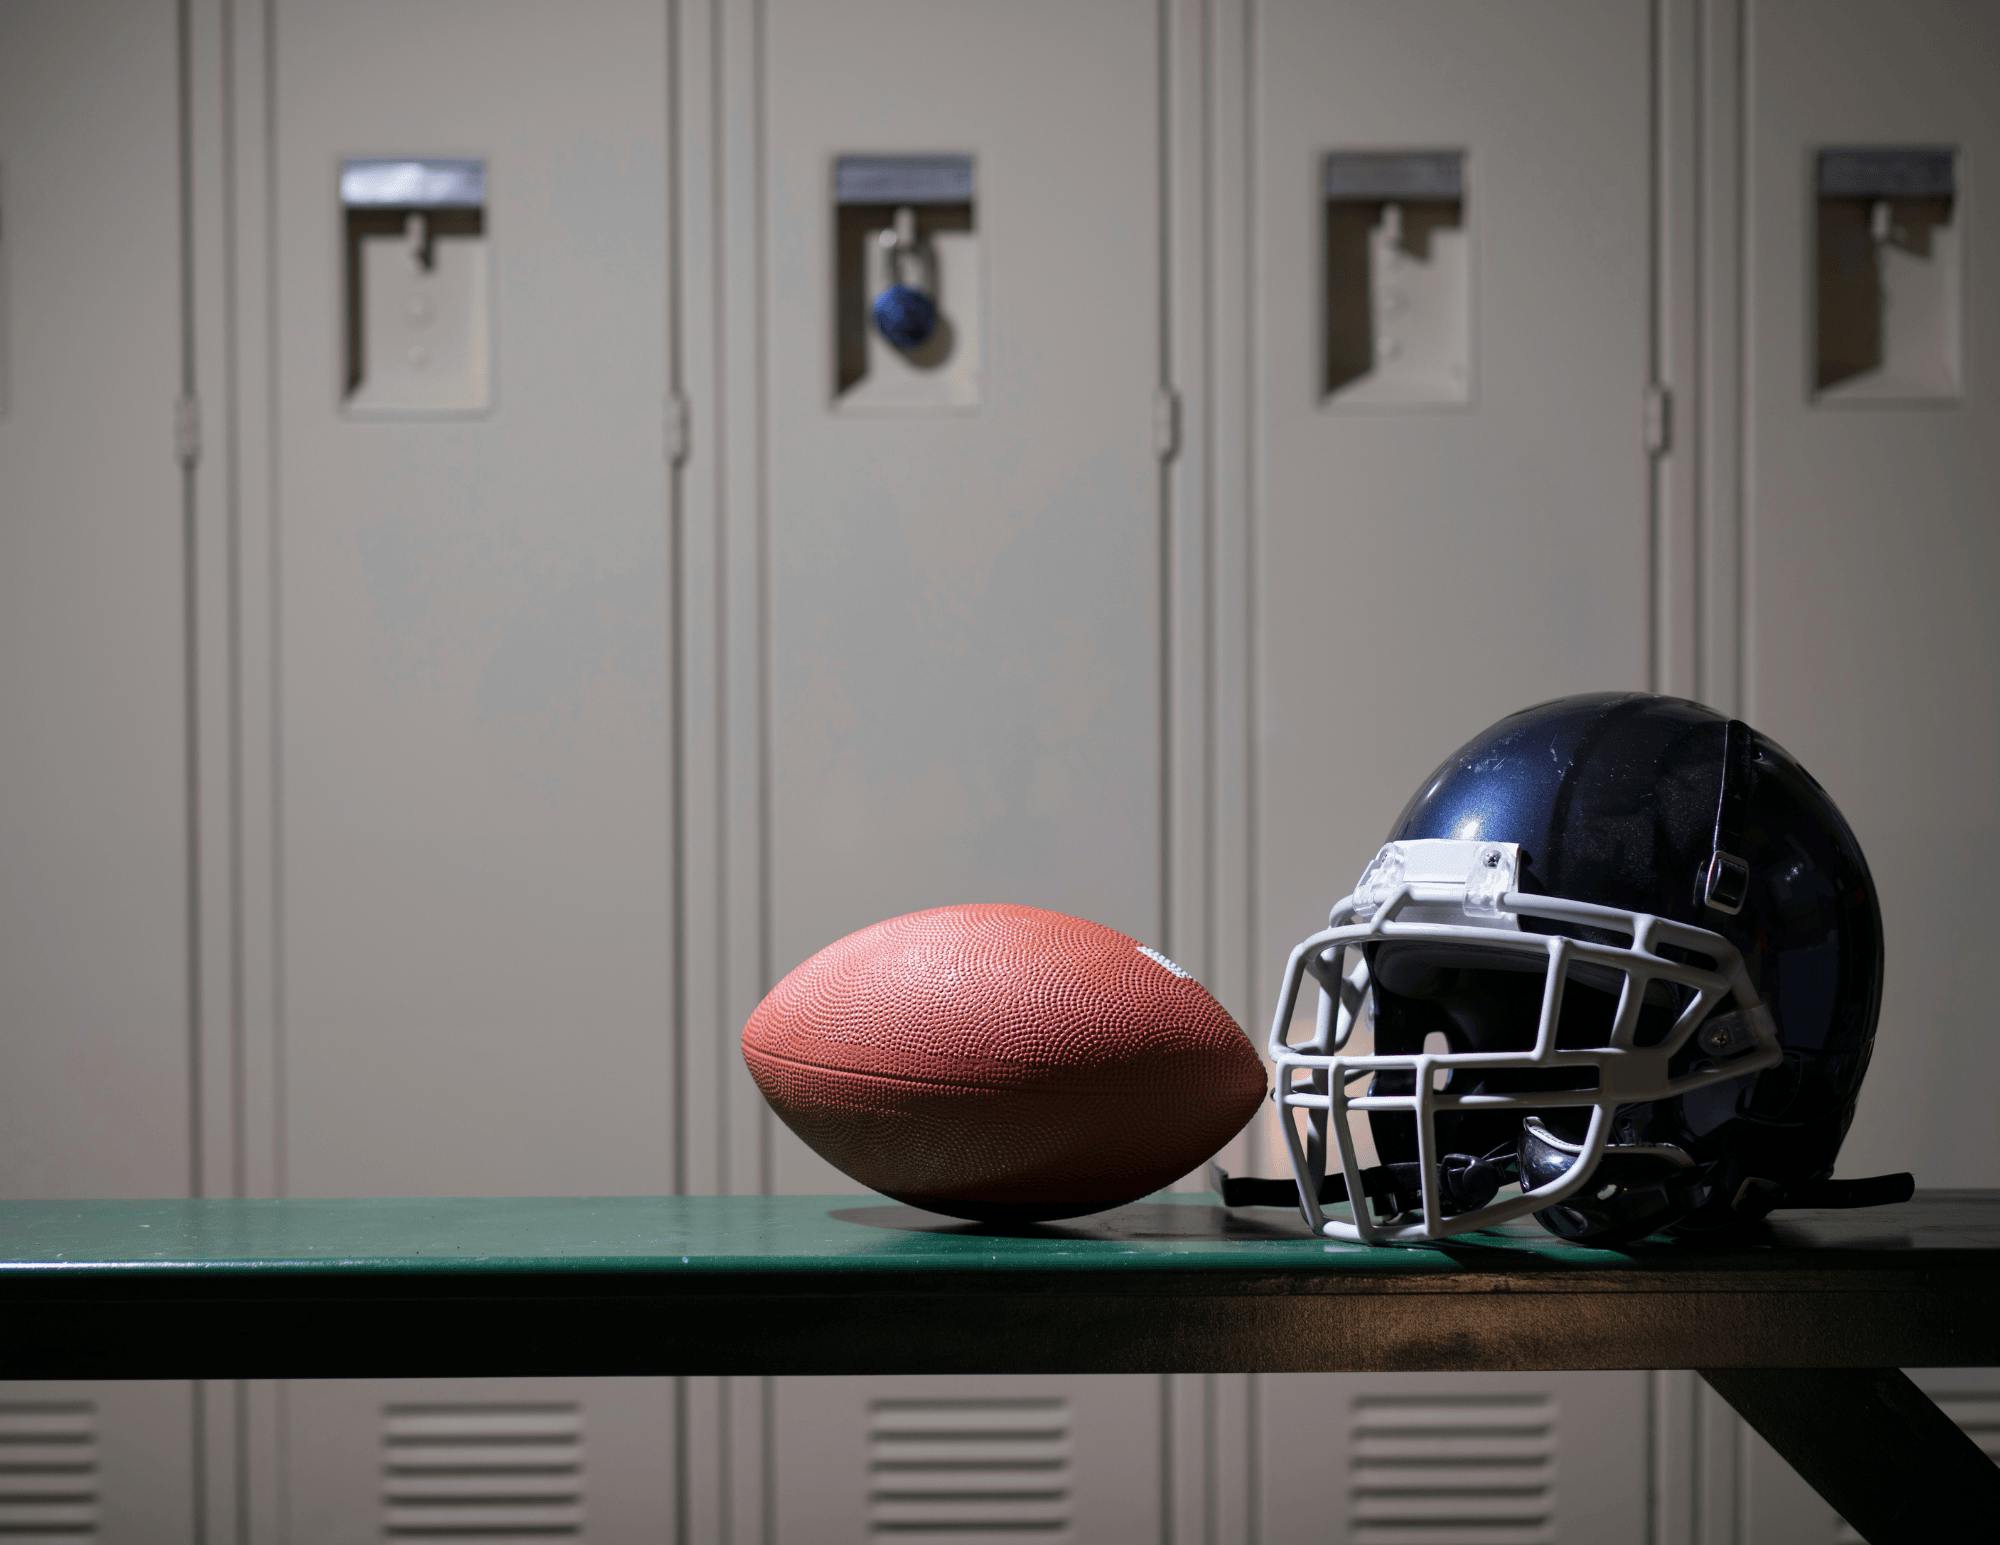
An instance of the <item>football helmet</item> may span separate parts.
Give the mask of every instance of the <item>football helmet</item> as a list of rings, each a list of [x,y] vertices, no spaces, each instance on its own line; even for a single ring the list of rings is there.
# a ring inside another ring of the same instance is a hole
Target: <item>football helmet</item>
[[[1882,989],[1883,938],[1876,892],[1857,840],[1830,798],[1789,753],[1748,726],[1692,702],[1638,693],[1566,697],[1510,715],[1457,750],[1421,785],[1354,889],[1289,957],[1271,1026],[1276,1102],[1306,1221],[1325,1237],[1376,1243],[1431,1241],[1531,1215],[1559,1237],[1601,1245],[1758,1218],[1779,1206],[1865,1205],[1909,1196],[1908,1175],[1836,1183],[1829,1178],[1869,1061]],[[1273,1182],[1223,1180],[1226,1201],[1274,1202]],[[1307,1022],[1297,1012],[1309,986],[1318,1010]]]

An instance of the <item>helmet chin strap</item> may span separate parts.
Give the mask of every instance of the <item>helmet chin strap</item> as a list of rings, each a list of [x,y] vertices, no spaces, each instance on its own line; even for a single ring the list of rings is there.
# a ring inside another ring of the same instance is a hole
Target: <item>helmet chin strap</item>
[[[1777,1208],[1798,1209],[1853,1209],[1908,1202],[1914,1195],[1914,1178],[1911,1172],[1895,1172],[1867,1177],[1819,1180],[1789,1187],[1768,1208],[1761,1205],[1766,1194],[1779,1192],[1774,1182],[1748,1179],[1739,1190],[1736,1204],[1737,1212],[1753,1217]]]
[[[1710,859],[1697,881],[1699,898],[1704,907],[1729,916],[1739,914],[1748,896],[1750,869],[1741,856],[1742,832],[1753,774],[1753,732],[1743,722],[1731,719],[1725,726],[1725,739]]]

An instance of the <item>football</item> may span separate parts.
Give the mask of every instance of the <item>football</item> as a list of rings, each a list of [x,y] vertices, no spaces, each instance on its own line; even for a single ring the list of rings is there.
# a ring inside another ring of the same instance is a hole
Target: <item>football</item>
[[[1017,905],[960,905],[921,911],[874,924],[830,945],[795,968],[765,998],[743,1028],[742,1047],[750,1072],[775,1112],[814,1151],[852,1178],[899,1201],[938,1213],[985,1222],[1026,1222],[1077,1216],[1129,1202],[1194,1170],[1246,1124],[1266,1094],[1264,1067],[1249,1038],[1200,983],[1164,956],[1116,930],[1060,913]]]

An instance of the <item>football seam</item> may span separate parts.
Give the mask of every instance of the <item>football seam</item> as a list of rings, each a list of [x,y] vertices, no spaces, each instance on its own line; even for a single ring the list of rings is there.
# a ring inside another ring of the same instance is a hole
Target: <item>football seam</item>
[[[816,1063],[757,1048],[744,1046],[746,1060],[753,1058],[808,1072],[874,1080],[888,1083],[975,1093],[1012,1094],[1020,1091],[1021,1085],[977,1083],[880,1072]],[[1125,1088],[1097,1082],[1080,1087],[1072,1081],[1065,1089],[1047,1092],[1107,1095],[1129,1093]],[[1024,1069],[1039,1070],[1073,1080],[1077,1077],[1072,1071],[1056,1065],[1022,1064]]]

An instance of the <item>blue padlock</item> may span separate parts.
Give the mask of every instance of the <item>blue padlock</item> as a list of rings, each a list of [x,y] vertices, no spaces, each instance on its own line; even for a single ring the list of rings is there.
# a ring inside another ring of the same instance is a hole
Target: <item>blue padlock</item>
[[[935,332],[938,319],[937,305],[929,295],[911,286],[899,282],[890,285],[875,298],[872,309],[875,324],[884,338],[899,350],[908,351],[921,347]]]

